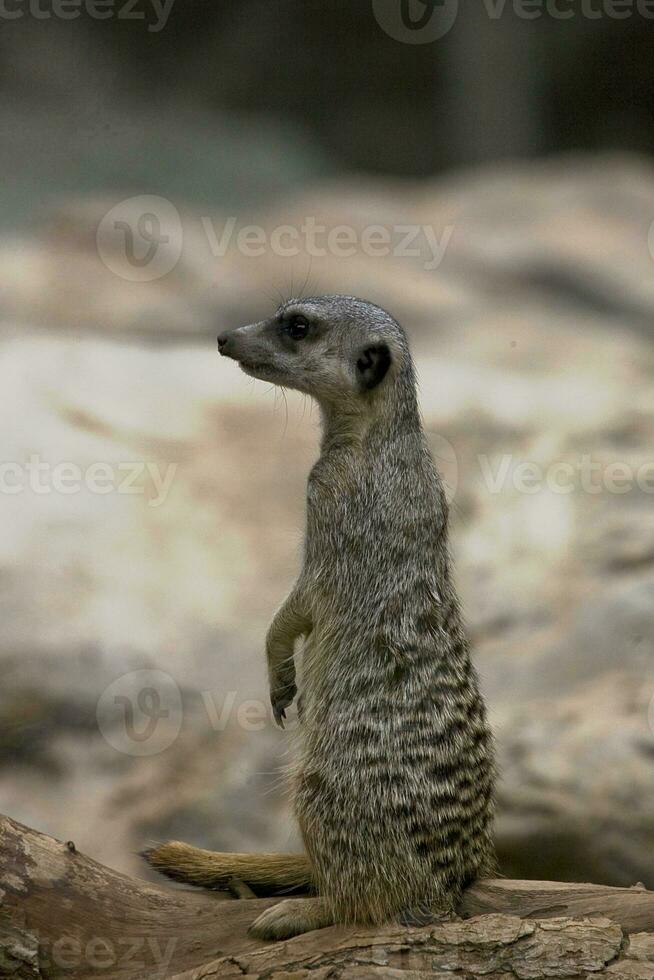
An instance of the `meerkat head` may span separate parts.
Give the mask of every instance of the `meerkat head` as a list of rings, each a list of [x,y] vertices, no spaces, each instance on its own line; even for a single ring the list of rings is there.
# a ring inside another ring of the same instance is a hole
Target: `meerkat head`
[[[349,296],[329,295],[302,299],[292,299],[282,304],[272,318],[224,332],[218,338],[219,354],[235,359],[247,375],[307,393],[323,404],[341,404],[376,398],[382,391],[391,389],[397,377],[412,369],[406,338],[400,326],[387,312],[368,302]]]

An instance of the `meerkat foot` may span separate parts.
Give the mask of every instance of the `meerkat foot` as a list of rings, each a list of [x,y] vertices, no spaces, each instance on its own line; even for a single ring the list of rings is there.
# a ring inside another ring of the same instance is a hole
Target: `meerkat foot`
[[[427,905],[419,905],[412,908],[403,910],[399,913],[398,918],[400,925],[412,927],[419,927],[447,921],[453,918],[453,913],[433,908]]]
[[[311,899],[291,899],[285,900],[273,906],[262,913],[249,928],[248,933],[253,937],[264,940],[280,940],[287,939],[300,934],[334,924],[333,920],[321,898]]]

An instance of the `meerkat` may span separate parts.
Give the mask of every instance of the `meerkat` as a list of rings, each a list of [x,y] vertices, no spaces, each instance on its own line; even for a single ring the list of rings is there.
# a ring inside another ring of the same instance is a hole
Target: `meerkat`
[[[247,375],[309,394],[319,404],[322,423],[321,453],[308,478],[306,536],[303,566],[294,588],[273,619],[266,642],[272,711],[280,727],[300,687],[299,751],[293,777],[294,807],[306,849],[306,855],[214,853],[172,841],[146,853],[151,866],[172,878],[209,887],[224,887],[231,877],[241,878],[261,895],[309,886],[314,897],[286,899],[264,911],[251,926],[251,934],[262,939],[282,939],[336,923],[381,923],[389,920],[424,921],[424,915],[452,913],[469,881],[494,873],[492,834],[494,767],[492,738],[465,636],[448,554],[446,497],[426,442],[419,413],[414,367],[405,333],[393,317],[379,307],[355,297],[335,295],[289,300],[269,319],[225,332],[218,337],[219,353],[236,361]],[[295,646],[303,638],[301,669],[296,680]]]

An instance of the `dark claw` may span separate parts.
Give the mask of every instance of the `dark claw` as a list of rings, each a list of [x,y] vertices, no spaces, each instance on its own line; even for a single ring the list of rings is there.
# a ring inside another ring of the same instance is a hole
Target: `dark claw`
[[[420,905],[414,908],[408,909],[401,911],[398,918],[401,925],[411,927],[419,927],[428,925],[434,923],[438,918],[429,907]]]
[[[296,685],[293,683],[271,693],[271,702],[273,710],[273,715],[277,725],[283,729],[286,718],[286,709],[293,701],[297,692]]]

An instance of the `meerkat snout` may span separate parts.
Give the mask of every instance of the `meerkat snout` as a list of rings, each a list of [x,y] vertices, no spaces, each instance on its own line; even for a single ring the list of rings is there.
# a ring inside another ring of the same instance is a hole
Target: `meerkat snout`
[[[218,335],[217,339],[218,351],[221,356],[225,356],[234,359],[239,360],[239,351],[237,330],[233,329],[224,331]]]

